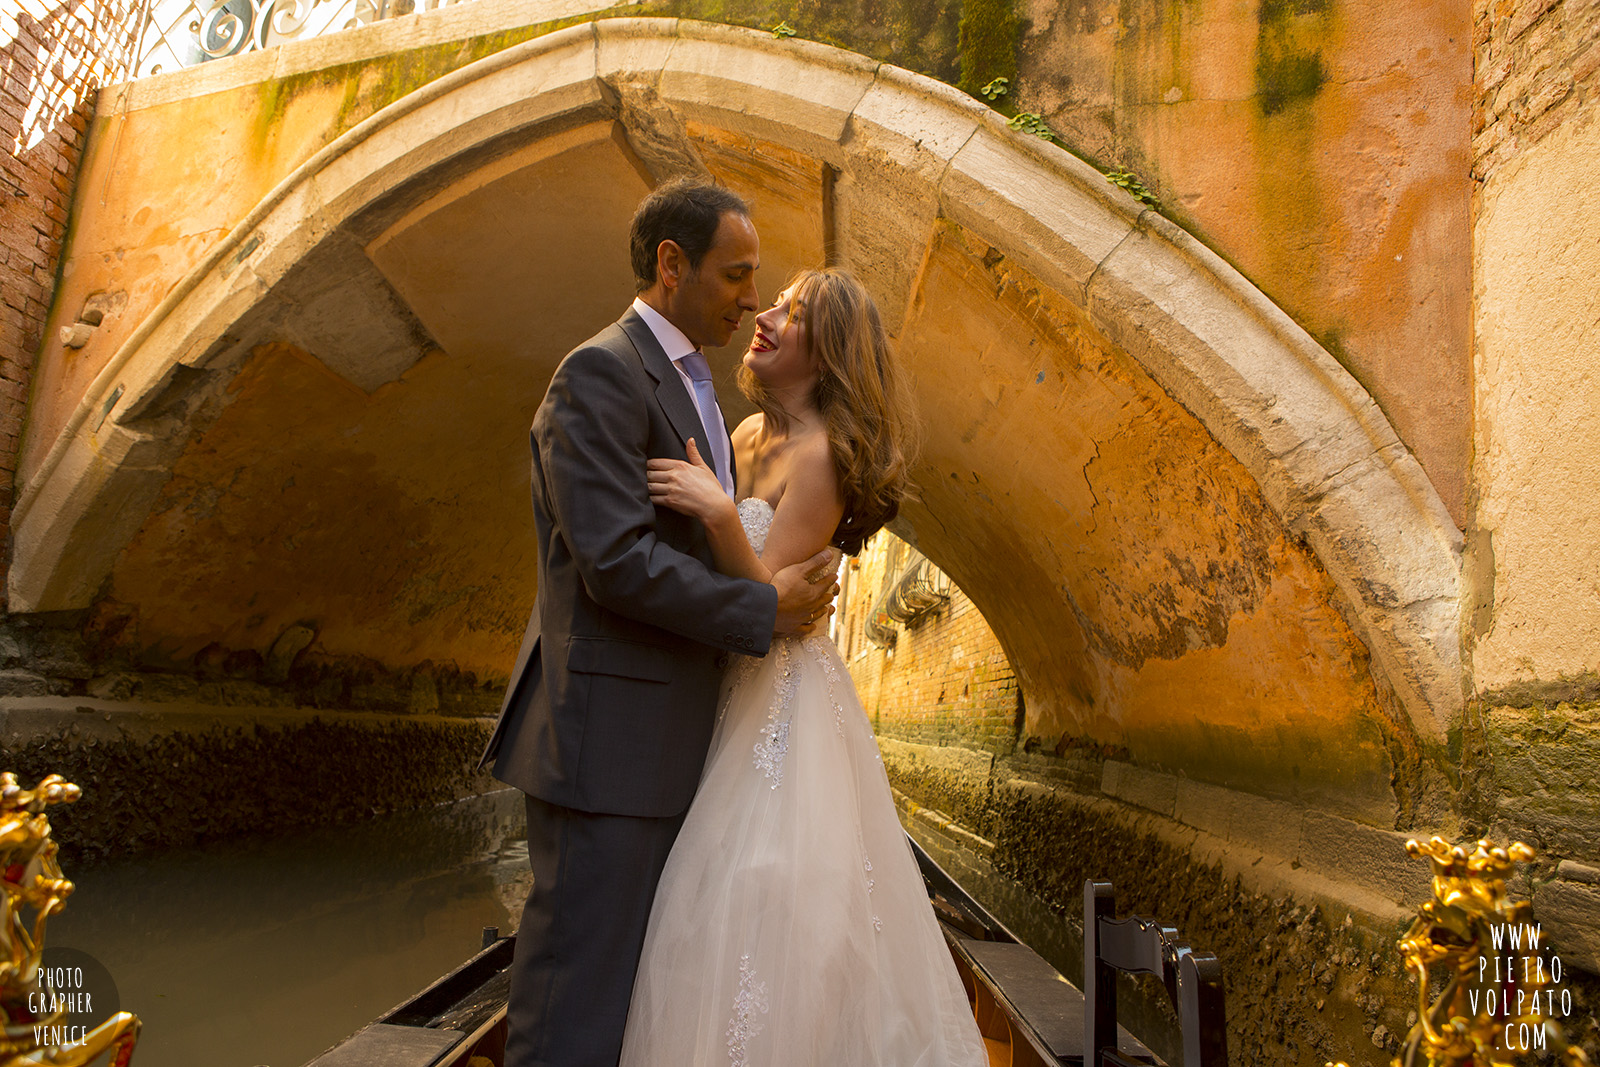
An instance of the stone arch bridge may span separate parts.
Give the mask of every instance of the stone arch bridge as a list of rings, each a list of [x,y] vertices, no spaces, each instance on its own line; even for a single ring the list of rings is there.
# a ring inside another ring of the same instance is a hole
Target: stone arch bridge
[[[925,440],[898,532],[946,572],[990,625],[1021,688],[1015,717],[956,737],[889,722],[883,756],[915,833],[941,846],[984,901],[1065,971],[1073,967],[1072,901],[1088,875],[1138,887],[1125,899],[1223,954],[1230,978],[1230,1042],[1242,1061],[1317,1065],[1397,1038],[1413,998],[1391,956],[1394,934],[1430,883],[1401,847],[1408,834],[1520,837],[1545,849],[1527,890],[1581,997],[1600,997],[1600,871],[1594,561],[1596,223],[1569,205],[1600,173],[1594,4],[1325,3],[817,4],[799,28],[956,79],[966,61],[1006,76],[1074,152],[1017,129],[972,95],[861,53],[728,25],[633,15],[692,11],[755,22],[762,7],[662,0],[595,13],[587,0],[480,0],[103,89],[90,126],[17,456],[5,614],[0,616],[0,745],[25,779],[61,769],[94,787],[61,823],[61,839],[180,844],[267,822],[296,825],[479,789],[468,771],[535,595],[525,432],[554,364],[632,296],[624,232],[637,199],[667,175],[708,173],[748,198],[762,235],[764,295],[798,267],[833,261],[857,272],[875,293],[915,385]],[[50,280],[17,204],[63,182],[41,144],[27,160],[45,175],[0,204],[0,276]],[[952,612],[896,645],[900,671],[968,623]],[[1162,204],[1148,209],[1075,154],[1140,170]],[[10,397],[33,336],[0,323],[0,359]],[[1007,47],[985,52],[959,29],[987,10]],[[731,415],[743,414],[730,383],[740,339],[712,359]]]
[[[948,86],[853,53],[726,26],[652,18],[581,23],[504,47],[487,39],[293,70],[269,53],[108,91],[85,165],[55,311],[64,343],[45,346],[20,470],[9,600],[17,612],[98,608],[132,619],[140,653],[180,661],[209,646],[267,654],[288,630],[309,626],[325,654],[366,657],[392,667],[446,662],[484,678],[503,676],[535,585],[526,498],[525,426],[555,362],[629,298],[624,231],[633,205],[663,175],[707,172],[749,197],[763,235],[764,291],[797,267],[831,260],[856,270],[876,292],[916,386],[927,436],[901,530],[966,590],[997,632],[1027,693],[1027,734],[1118,745],[1133,763],[1179,769],[1199,780],[1314,801],[1384,826],[1461,712],[1457,530],[1429,481],[1367,392],[1295,322],[1208,248],[1065,151],[1008,128],[1002,117]]]

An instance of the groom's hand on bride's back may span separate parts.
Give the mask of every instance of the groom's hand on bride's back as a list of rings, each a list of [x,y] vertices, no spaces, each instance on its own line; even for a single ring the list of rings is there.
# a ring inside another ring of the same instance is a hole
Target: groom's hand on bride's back
[[[778,595],[775,634],[807,635],[817,631],[834,611],[832,602],[838,593],[837,573],[842,554],[831,545],[809,559],[781,569],[771,578]]]

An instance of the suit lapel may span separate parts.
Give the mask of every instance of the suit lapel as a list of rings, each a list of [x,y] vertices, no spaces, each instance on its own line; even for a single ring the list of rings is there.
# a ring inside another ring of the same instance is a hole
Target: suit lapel
[[[656,397],[684,446],[692,436],[704,446],[708,446],[707,431],[702,424],[697,405],[684,386],[681,376],[644,320],[630,307],[619,320],[619,324],[638,352],[645,368],[656,382]]]

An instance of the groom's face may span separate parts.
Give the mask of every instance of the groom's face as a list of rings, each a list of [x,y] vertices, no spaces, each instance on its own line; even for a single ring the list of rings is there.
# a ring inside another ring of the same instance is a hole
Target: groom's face
[[[722,215],[713,242],[696,270],[691,268],[681,272],[676,294],[674,323],[690,341],[703,348],[725,346],[740,325],[745,312],[754,313],[759,305],[754,276],[759,264],[759,240],[749,217],[728,211]]]

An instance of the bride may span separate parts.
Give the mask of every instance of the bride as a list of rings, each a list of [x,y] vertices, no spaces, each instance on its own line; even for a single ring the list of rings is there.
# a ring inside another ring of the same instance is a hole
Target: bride
[[[869,723],[832,640],[812,636],[779,638],[765,658],[739,658],[723,683],[718,722],[699,787],[658,886],[633,993],[621,1057],[623,1067],[879,1065],[886,1067],[985,1067],[985,1048],[904,837]],[[831,269],[802,273],[761,316],[740,375],[740,388],[761,409],[732,434],[738,476],[736,507],[690,441],[688,462],[652,458],[647,474],[652,501],[701,520],[722,573],[759,580],[831,543],[851,553],[895,514],[906,487],[905,407],[884,330],[866,289],[846,273]]]

